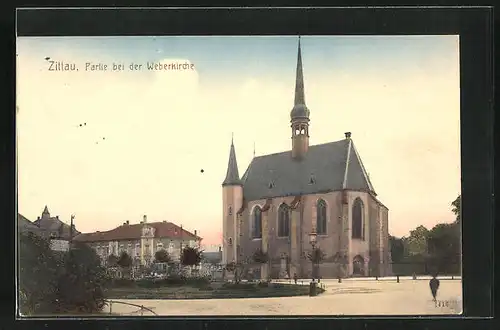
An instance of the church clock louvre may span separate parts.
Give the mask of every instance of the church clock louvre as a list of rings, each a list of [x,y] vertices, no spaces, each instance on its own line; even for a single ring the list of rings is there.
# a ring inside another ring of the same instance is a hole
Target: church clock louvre
[[[248,260],[257,249],[267,252],[270,260],[280,260],[281,255],[289,255],[290,261],[289,276],[311,276],[311,264],[304,257],[311,249],[309,234],[319,229],[316,247],[322,250],[325,256],[320,275],[325,278],[338,276],[338,267],[333,261],[335,255],[344,255],[347,260],[344,276],[353,275],[353,261],[367,262],[375,246],[380,260],[389,260],[388,221],[388,208],[377,199],[377,195],[355,146],[351,131],[346,133],[340,140],[310,146],[310,137],[315,135],[310,130],[311,115],[315,109],[310,110],[306,104],[302,49],[300,37],[297,48],[293,102],[293,106],[290,112],[291,145],[288,151],[264,155],[254,156],[241,178],[238,173],[235,143],[231,141],[226,177],[222,184],[223,194],[223,232],[224,238],[223,261],[229,262],[238,258]],[[386,276],[391,274],[390,263],[383,262],[373,269],[363,268],[364,276]],[[256,265],[262,268],[260,277],[264,278],[280,265]],[[250,230],[256,226],[262,229],[262,238],[253,238]],[[238,211],[239,216],[228,214],[229,207]],[[238,241],[229,246],[226,239],[230,237]],[[235,250],[236,245],[241,247],[242,255],[238,256]],[[259,206],[263,216],[255,216],[255,210]],[[380,212],[368,212],[374,208]]]

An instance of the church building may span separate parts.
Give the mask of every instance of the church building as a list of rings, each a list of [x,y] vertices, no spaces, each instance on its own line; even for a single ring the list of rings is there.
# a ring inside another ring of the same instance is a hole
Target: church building
[[[391,276],[391,266],[388,236],[388,208],[379,201],[349,131],[342,140],[316,145],[309,145],[310,133],[310,110],[306,107],[300,41],[299,37],[294,104],[290,114],[291,138],[291,150],[283,152],[254,157],[241,178],[238,171],[235,147],[232,140],[226,177],[222,184],[223,196],[223,264],[243,262],[252,263],[252,256],[259,250],[267,254],[269,262],[255,267],[261,278],[274,278],[293,277],[294,273],[300,278],[309,278],[317,274],[323,278],[359,276]],[[314,266],[308,257],[314,248],[323,252],[322,261]]]

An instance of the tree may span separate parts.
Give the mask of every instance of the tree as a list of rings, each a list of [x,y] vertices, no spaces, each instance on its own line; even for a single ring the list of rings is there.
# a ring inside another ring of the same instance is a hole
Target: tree
[[[53,310],[53,303],[56,301],[58,272],[59,265],[51,250],[49,241],[34,234],[30,233],[20,233],[18,246],[19,256],[19,278],[20,310],[23,315],[44,314],[50,314]]]
[[[427,239],[429,234],[429,230],[421,225],[416,228],[410,232],[410,236],[405,240],[408,255],[424,255],[427,251]]]
[[[432,256],[433,266],[435,270],[441,273],[459,273],[460,271],[461,250],[460,243],[460,235],[459,226],[457,222],[450,224],[438,224],[432,229],[429,235],[429,252]]]
[[[108,279],[105,270],[101,265],[99,257],[92,248],[83,243],[75,242],[73,247],[65,256],[63,270],[58,280],[56,312],[76,312],[93,313],[102,310],[105,304],[103,288]]]
[[[112,254],[107,257],[107,266],[110,267],[116,267],[119,259],[116,255]]]
[[[130,267],[132,266],[133,262],[132,258],[131,257],[127,252],[123,251],[120,255],[119,259],[118,257],[117,265],[124,270],[126,269],[130,271]]]
[[[405,255],[405,249],[404,238],[398,238],[394,236],[389,235],[389,241],[391,256],[392,262],[396,264],[401,263],[404,261]]]
[[[184,266],[193,266],[197,265],[201,262],[202,258],[202,252],[204,251],[201,251],[196,248],[191,247],[187,247],[182,250],[181,257],[181,264]]]
[[[172,261],[171,257],[166,250],[162,249],[160,250],[158,250],[155,254],[155,262],[158,263],[169,263]]]
[[[455,215],[456,216],[456,220],[455,221],[460,224],[461,222],[461,195],[457,195],[459,196],[451,203],[452,208],[453,206],[452,211]]]

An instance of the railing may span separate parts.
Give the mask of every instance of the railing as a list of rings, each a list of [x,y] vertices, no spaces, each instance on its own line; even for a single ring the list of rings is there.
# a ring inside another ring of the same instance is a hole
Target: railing
[[[153,310],[142,305],[135,304],[124,302],[112,300],[105,300],[105,305],[109,305],[109,314],[112,314],[112,305],[115,304],[122,304],[131,306],[139,308],[139,310],[142,317],[144,315],[144,311],[147,311],[153,314],[153,315],[157,315]]]

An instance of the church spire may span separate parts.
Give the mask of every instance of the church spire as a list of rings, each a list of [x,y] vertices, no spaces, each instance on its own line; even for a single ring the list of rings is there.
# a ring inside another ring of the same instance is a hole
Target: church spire
[[[304,80],[303,73],[301,49],[300,36],[298,42],[297,65],[296,70],[295,93],[294,106],[290,114],[291,119],[292,137],[292,159],[301,159],[306,156],[309,144],[309,118],[310,112],[305,103]]]
[[[305,103],[305,98],[304,83],[303,70],[301,50],[300,35],[299,37],[298,43],[297,62],[296,70],[295,91],[294,106],[290,114],[292,122],[297,119],[302,119],[309,120],[309,110]]]
[[[42,213],[42,218],[45,219],[50,218],[50,213],[48,209],[47,205],[46,205]]]
[[[241,185],[241,181],[239,177],[239,175],[236,157],[235,149],[233,141],[233,136],[231,142],[230,152],[226,177],[222,184],[223,186],[230,185]]]
[[[301,50],[300,37],[299,35],[298,46],[297,64],[296,73],[295,99],[294,104],[295,105],[305,105],[304,83],[303,78],[303,74],[302,61]]]

